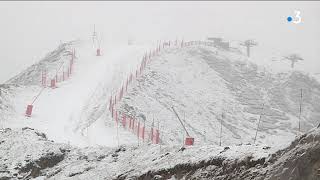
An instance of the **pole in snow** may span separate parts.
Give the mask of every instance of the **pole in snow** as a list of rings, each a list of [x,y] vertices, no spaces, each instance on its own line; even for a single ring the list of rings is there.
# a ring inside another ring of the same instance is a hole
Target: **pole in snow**
[[[97,48],[96,55],[97,56],[101,56],[101,52],[100,48]]]
[[[184,129],[188,137],[190,136],[187,130],[181,120],[179,116],[175,110],[173,106],[172,107],[173,111],[178,119],[180,123]]]
[[[118,125],[118,121],[116,120],[117,132],[117,145],[119,149],[119,134]],[[116,118],[117,120],[117,110],[116,112]]]
[[[138,121],[137,135],[138,145],[139,147],[140,143],[139,139],[140,131],[140,121]]]
[[[152,144],[154,141],[154,133],[153,135],[154,129],[153,131],[154,127],[154,113],[153,115],[153,119],[151,129],[151,140]]]
[[[299,108],[299,126],[298,124],[299,128],[298,126],[299,132],[301,132],[301,120],[302,106],[302,100],[303,94],[302,93],[302,89],[300,89],[300,101],[299,105],[300,103]]]
[[[257,136],[258,131],[259,129],[259,125],[263,115],[264,109],[264,105],[263,103],[262,108],[259,119],[257,126],[256,132],[254,140],[254,144],[255,144]]]
[[[159,144],[160,142],[160,137],[159,124],[159,119],[158,122],[158,127],[156,131],[156,144]]]
[[[161,152],[161,143],[159,143],[159,152]],[[161,131],[160,128],[160,121],[158,125],[159,133]],[[162,132],[160,136],[159,134],[159,139],[163,139],[161,138]]]
[[[175,110],[173,106],[172,107],[173,111],[181,124],[185,131],[187,135],[187,136],[185,140],[185,145],[193,145],[194,143],[194,138],[190,137],[190,136],[186,128],[180,118],[178,114]]]
[[[145,137],[145,119],[144,122],[142,132],[142,137],[144,143]]]
[[[225,117],[224,111],[221,116],[220,127],[220,139],[219,146],[221,146],[222,142],[222,124],[223,120]]]

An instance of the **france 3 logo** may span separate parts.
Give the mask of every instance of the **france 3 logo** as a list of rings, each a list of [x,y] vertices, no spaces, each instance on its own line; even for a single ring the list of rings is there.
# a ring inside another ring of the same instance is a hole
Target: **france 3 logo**
[[[297,10],[294,11],[294,16],[288,16],[287,19],[288,22],[292,22],[296,24],[297,24],[301,23],[302,19],[301,14],[301,12]]]

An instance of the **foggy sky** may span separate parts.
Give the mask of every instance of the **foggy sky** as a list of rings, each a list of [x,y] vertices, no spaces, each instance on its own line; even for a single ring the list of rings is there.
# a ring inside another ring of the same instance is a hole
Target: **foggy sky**
[[[0,2],[0,84],[5,81],[33,63],[40,60],[44,55],[55,48],[62,41],[89,38],[92,34],[94,24],[96,24],[97,31],[102,33],[104,43],[112,44],[126,41],[129,35],[138,41],[182,38],[187,39],[202,39],[208,36],[221,36],[229,40],[244,40],[250,38],[256,39],[260,45],[255,49],[259,52],[269,53],[269,50],[278,50],[282,53],[298,53],[306,59],[303,63],[303,69],[308,72],[320,72],[320,2],[246,2],[242,1],[238,2],[152,2],[64,2],[16,2]],[[302,23],[297,25],[286,21],[287,16],[293,16],[294,10],[301,10]]]

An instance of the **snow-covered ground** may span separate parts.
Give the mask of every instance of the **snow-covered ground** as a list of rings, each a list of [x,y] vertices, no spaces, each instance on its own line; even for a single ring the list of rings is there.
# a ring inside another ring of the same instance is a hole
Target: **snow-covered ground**
[[[319,83],[305,74],[297,71],[281,73],[273,73],[270,67],[255,64],[253,58],[248,58],[236,48],[227,51],[218,48],[201,45],[194,45],[182,48],[174,46],[161,51],[159,55],[152,58],[146,69],[139,78],[130,85],[122,101],[116,107],[120,111],[141,121],[145,121],[146,128],[150,129],[153,121],[155,127],[159,127],[161,144],[182,145],[186,135],[180,123],[172,111],[172,105],[177,110],[184,122],[191,136],[195,138],[195,144],[219,144],[221,139],[222,145],[229,145],[253,143],[259,119],[259,115],[263,112],[256,143],[272,145],[282,147],[289,143],[298,133],[299,92],[303,88],[303,109],[301,119],[301,128],[304,132],[318,124],[319,112],[320,87]],[[114,147],[123,144],[138,144],[136,136],[122,128],[117,128],[108,110],[110,95],[116,95],[130,73],[135,73],[145,53],[155,47],[151,45],[129,45],[117,44],[112,46],[102,45],[102,56],[96,56],[96,51],[90,40],[64,43],[40,62],[8,81],[6,88],[2,88],[4,93],[1,114],[1,126],[13,128],[31,127],[46,133],[49,138],[57,142],[62,142],[80,146],[103,145]],[[25,117],[24,113],[27,106],[41,89],[40,84],[41,73],[45,67],[52,76],[62,60],[67,62],[68,54],[74,47],[76,54],[74,71],[69,79],[58,84],[58,88],[54,89],[46,88],[34,104],[34,109],[31,117]],[[220,135],[221,123],[223,133]]]
[[[0,177],[17,178],[87,179],[93,177],[97,179],[128,179],[137,177],[141,179],[166,178],[216,177],[212,172],[221,173],[221,179],[234,176],[227,172],[241,165],[240,174],[249,169],[243,176],[248,177],[252,173],[264,174],[269,164],[273,164],[275,160],[280,159],[274,166],[280,169],[283,162],[279,156],[294,146],[297,140],[286,149],[275,153],[278,149],[288,146],[298,134],[300,95],[302,89],[301,131],[306,132],[318,125],[320,117],[320,83],[305,72],[297,71],[274,72],[271,66],[255,63],[256,59],[247,57],[236,48],[227,51],[216,47],[196,45],[182,47],[170,46],[148,60],[147,67],[130,85],[122,100],[115,105],[116,110],[145,124],[149,133],[152,125],[160,130],[160,144],[150,144],[150,134],[146,134],[147,140],[140,142],[134,133],[116,125],[109,110],[110,96],[118,95],[119,91],[131,73],[138,69],[145,53],[155,48],[154,44],[116,45],[110,46],[102,45],[102,56],[96,56],[96,51],[90,40],[68,42],[61,45],[41,61],[27,69],[0,86],[0,128],[11,128],[2,130],[0,140]],[[51,79],[55,74],[56,70],[63,62],[68,62],[73,48],[77,52],[71,77],[59,83],[55,89],[41,87],[41,72],[46,68]],[[177,111],[191,137],[195,138],[194,146],[182,147],[187,135],[173,112],[172,107]],[[42,89],[41,94],[34,104],[32,117],[25,117],[26,107]],[[256,143],[254,140],[260,115],[262,114],[258,129]],[[319,137],[316,133],[307,136],[308,142],[312,136]],[[301,151],[306,147],[299,147],[297,151]],[[286,158],[291,159],[290,153]]]
[[[11,109],[6,108],[2,109],[1,126],[13,128],[32,127],[40,130],[46,133],[49,138],[57,142],[62,142],[69,143],[80,146],[88,146],[97,144],[111,146],[118,146],[115,127],[104,126],[105,120],[99,115],[107,109],[106,104],[111,94],[117,91],[125,77],[136,69],[143,56],[153,46],[147,45],[131,45],[133,46],[122,45],[106,46],[102,45],[102,56],[96,56],[96,50],[90,41],[77,41],[69,43],[67,48],[58,48],[57,53],[53,56],[48,56],[42,61],[28,69],[24,72],[11,79],[7,84],[17,84],[18,88],[11,89],[11,95],[6,96],[9,100]],[[59,57],[73,47],[76,51],[76,55],[74,71],[69,79],[58,84],[56,89],[46,88],[35,102],[33,112],[30,118],[25,116],[26,107],[41,90],[40,83],[42,70],[46,68],[49,72],[48,77],[54,77],[55,71],[64,57]],[[120,140],[127,144],[131,142],[127,138],[131,136],[131,133],[119,130]],[[99,119],[89,120],[94,118],[92,110],[96,112]],[[82,136],[85,128],[87,136]],[[107,113],[105,118],[110,118]]]
[[[270,153],[275,152],[275,149],[261,146],[251,146],[247,145],[237,146],[231,146],[227,148],[213,145],[182,148],[178,145],[172,146],[142,145],[144,146],[123,146],[119,148],[93,147],[78,149],[65,144],[58,144],[47,140],[45,135],[33,129],[26,128],[22,130],[13,130],[7,129],[1,132],[0,143],[1,141],[0,153],[5,158],[0,158],[0,162],[3,166],[0,170],[2,177],[10,177],[17,173],[21,177],[27,178],[41,176],[54,179],[86,179],[90,178],[99,179],[120,179],[128,177],[137,177],[143,174],[150,172],[174,168],[176,166],[180,164],[195,164],[210,161],[211,157],[225,162],[237,159],[241,161],[249,157],[251,161],[256,161],[262,158],[266,158]],[[9,152],[8,148],[12,149]]]
[[[170,107],[174,106],[183,120],[190,136],[195,138],[195,144],[220,144],[220,129],[222,118],[222,131],[221,140],[223,145],[244,144],[253,143],[260,114],[263,114],[259,126],[256,143],[266,144],[279,147],[283,147],[294,139],[298,133],[300,91],[303,90],[301,124],[301,131],[306,131],[318,125],[319,113],[320,83],[300,71],[293,71],[282,73],[273,73],[271,67],[259,66],[235,49],[230,52],[213,47],[195,46],[167,49],[152,61],[143,75],[137,81],[137,85],[132,87],[119,106],[123,113],[146,122],[149,129],[153,122],[160,127],[162,144],[183,144],[183,140],[186,136],[183,128]]]
[[[319,166],[320,134],[319,128],[315,128],[306,134],[299,137],[286,148],[279,151],[272,147],[252,145],[237,145],[221,147],[214,145],[205,145],[182,148],[178,145],[169,145],[163,146],[153,145],[131,146],[122,146],[118,148],[110,148],[103,146],[98,147],[76,148],[66,144],[55,143],[47,139],[46,135],[30,128],[14,129],[5,129],[0,132],[0,176],[3,179],[69,179],[195,179],[216,179],[220,180],[227,179],[247,180],[252,179],[258,180],[265,179],[278,179],[282,180],[289,179],[295,180],[308,179],[318,179],[320,170]]]

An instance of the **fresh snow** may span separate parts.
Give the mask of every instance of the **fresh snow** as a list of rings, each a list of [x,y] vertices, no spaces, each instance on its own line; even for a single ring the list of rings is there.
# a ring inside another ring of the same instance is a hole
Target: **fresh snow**
[[[161,143],[167,145],[182,145],[186,135],[170,106],[174,106],[183,120],[191,136],[195,138],[195,144],[219,144],[221,119],[223,112],[225,116],[222,120],[222,145],[229,145],[253,143],[262,104],[265,103],[264,114],[260,125],[256,143],[282,147],[289,143],[297,135],[299,99],[296,95],[301,87],[306,90],[313,88],[304,100],[302,119],[303,130],[305,131],[317,125],[320,105],[315,102],[319,99],[320,90],[318,82],[299,72],[294,71],[285,73],[273,74],[269,67],[259,66],[254,63],[257,59],[247,58],[237,47],[227,51],[214,47],[200,46],[196,45],[182,48],[174,46],[161,51],[159,55],[153,57],[140,77],[131,84],[124,98],[115,108],[146,123],[146,127],[150,129],[153,121],[155,128],[159,126]],[[110,96],[116,95],[128,76],[138,68],[144,54],[155,48],[154,44],[137,44],[131,45],[117,44],[113,45],[101,44],[102,56],[96,56],[96,50],[93,46],[91,40],[82,40],[64,44],[37,64],[32,66],[17,76],[8,81],[8,87],[2,89],[5,108],[1,108],[1,126],[13,128],[31,127],[46,133],[49,139],[82,147],[87,146],[103,145],[113,147],[125,144],[131,145],[140,143],[135,135],[121,127],[117,128],[108,109]],[[39,85],[42,70],[46,67],[51,77],[61,61],[67,61],[68,56],[64,56],[74,48],[76,52],[74,71],[70,78],[63,82],[59,83],[56,89],[46,88],[35,103],[32,117],[25,117],[24,113],[27,106],[41,89]]]
[[[89,113],[86,108],[96,108],[97,104],[105,106],[99,107],[101,112],[104,112],[107,108],[105,104],[107,103],[111,94],[117,91],[121,84],[128,74],[134,71],[140,62],[143,56],[153,46],[147,45],[126,46],[128,45],[107,46],[102,48],[102,56],[96,56],[96,49],[94,49],[89,41],[81,41],[71,45],[76,51],[76,55],[74,71],[70,78],[65,81],[58,84],[56,89],[46,88],[34,104],[34,109],[31,117],[25,117],[24,114],[27,105],[32,101],[34,96],[42,89],[38,86],[27,86],[16,90],[16,94],[12,96],[13,107],[16,114],[11,116],[8,115],[2,119],[2,126],[14,128],[25,127],[32,127],[44,132],[48,135],[49,138],[57,142],[71,143],[78,146],[86,146],[100,144],[100,145],[117,146],[118,144],[114,127],[109,127],[104,125],[104,119],[87,123]],[[120,130],[120,139],[125,143],[131,143],[126,137],[132,136],[130,133]],[[83,134],[84,130],[88,132],[85,137]],[[95,97],[98,92],[99,97]],[[85,129],[89,125],[90,129]]]
[[[180,145],[170,146],[147,145],[139,146],[123,146],[119,148],[95,147],[90,147],[78,149],[64,144],[56,144],[47,140],[45,136],[37,131],[28,128],[21,130],[6,130],[1,133],[0,142],[2,142],[0,148],[0,152],[6,158],[0,158],[0,164],[4,164],[2,176],[9,175],[4,173],[6,172],[11,175],[18,172],[20,176],[24,174],[27,176],[32,167],[38,163],[38,168],[43,169],[42,173],[46,175],[50,179],[86,179],[90,178],[99,179],[113,179],[123,175],[130,177],[134,177],[149,172],[165,169],[173,168],[179,164],[196,164],[205,161],[209,161],[213,158],[226,160],[224,162],[251,157],[250,161],[268,157],[269,154],[275,152],[275,149],[266,148],[262,146],[253,146],[247,145],[237,146],[237,145],[226,148],[213,145],[188,147],[182,150]],[[54,167],[46,167],[49,163],[53,163]],[[47,164],[43,163],[48,158]]]

